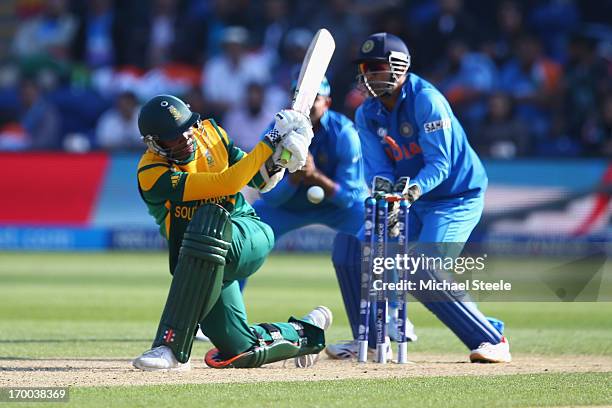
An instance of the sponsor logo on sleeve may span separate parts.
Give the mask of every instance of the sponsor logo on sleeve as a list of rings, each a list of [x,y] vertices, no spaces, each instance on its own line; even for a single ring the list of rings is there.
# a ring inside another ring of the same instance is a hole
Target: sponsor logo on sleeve
[[[443,119],[437,120],[436,121],[428,122],[424,124],[424,129],[425,133],[429,133],[444,129],[450,129],[451,127],[451,121],[448,117]]]

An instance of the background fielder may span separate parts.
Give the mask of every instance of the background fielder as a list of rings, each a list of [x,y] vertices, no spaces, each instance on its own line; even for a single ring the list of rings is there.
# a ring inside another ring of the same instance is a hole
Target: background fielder
[[[314,131],[313,139],[309,148],[309,155],[304,168],[283,178],[274,189],[262,195],[260,200],[254,203],[254,207],[263,220],[269,224],[278,238],[287,232],[310,224],[324,224],[335,230],[355,235],[362,226],[363,212],[363,202],[368,193],[364,178],[361,148],[357,132],[352,121],[345,116],[329,109],[331,103],[329,82],[325,78],[321,85],[310,115]],[[307,190],[312,186],[321,186],[326,194],[324,200],[316,205],[307,199]]]

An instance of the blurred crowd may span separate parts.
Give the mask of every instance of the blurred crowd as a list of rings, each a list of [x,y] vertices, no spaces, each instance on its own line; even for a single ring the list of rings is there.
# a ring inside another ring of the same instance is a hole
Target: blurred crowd
[[[612,0],[586,1],[569,0],[493,1],[467,0],[318,0],[300,1],[278,0],[13,0],[2,17],[15,21],[0,62],[0,150],[54,149],[81,152],[96,149],[120,150],[143,149],[137,126],[138,105],[157,93],[176,93],[206,117],[214,117],[244,149],[251,149],[277,110],[289,104],[289,90],[314,32],[323,26],[331,31],[338,45],[327,74],[332,87],[332,108],[351,117],[365,96],[356,82],[356,69],[351,62],[365,36],[383,30],[403,37],[412,54],[411,71],[431,81],[446,95],[468,133],[469,140],[482,156],[508,159],[527,156],[575,157],[612,157]]]

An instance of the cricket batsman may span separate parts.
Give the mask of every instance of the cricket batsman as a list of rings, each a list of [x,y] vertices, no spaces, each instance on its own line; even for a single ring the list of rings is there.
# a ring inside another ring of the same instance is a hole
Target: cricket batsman
[[[248,368],[296,357],[296,365],[315,362],[311,355],[317,355],[325,346],[324,331],[331,325],[332,315],[328,308],[319,306],[302,318],[290,317],[287,323],[264,323],[249,326],[238,281],[251,275],[260,268],[274,244],[274,236],[271,228],[261,220],[239,191],[247,184],[264,191],[272,190],[283,176],[285,169],[279,165],[282,148],[289,150],[293,156],[285,166],[290,173],[299,170],[305,163],[313,134],[309,119],[296,111],[284,110],[276,113],[274,126],[248,155],[236,147],[213,119],[203,120],[180,99],[169,95],[159,95],[148,101],[141,109],[138,120],[139,129],[148,148],[139,162],[137,175],[140,194],[168,243],[170,272],[173,276],[166,302],[151,348],[133,361],[134,367],[144,370],[181,370],[190,368],[190,356],[195,332],[199,324],[215,347],[204,356],[206,364],[214,368]]]
[[[444,96],[432,85],[415,74],[407,72],[411,61],[407,45],[399,38],[389,33],[377,33],[368,37],[361,46],[357,60],[359,79],[370,95],[356,111],[356,124],[364,154],[366,180],[374,186],[374,193],[401,193],[411,204],[409,219],[409,241],[421,243],[459,243],[461,249],[480,219],[483,209],[487,178],[483,165],[469,144],[465,133]],[[422,292],[410,292],[455,333],[471,352],[470,357],[471,362],[501,363],[512,361],[508,342],[502,334],[503,323],[495,319],[487,319],[469,299],[450,292],[439,293],[436,301]],[[345,261],[338,259],[339,264],[358,265],[358,251],[345,251]],[[438,278],[437,271],[420,269],[415,275],[416,279]],[[458,244],[452,244],[456,253],[446,255],[459,256]],[[343,345],[329,345],[327,350],[334,349]],[[397,221],[397,217],[389,216],[391,224]],[[353,291],[359,293],[358,282]],[[395,225],[387,225],[392,231]]]

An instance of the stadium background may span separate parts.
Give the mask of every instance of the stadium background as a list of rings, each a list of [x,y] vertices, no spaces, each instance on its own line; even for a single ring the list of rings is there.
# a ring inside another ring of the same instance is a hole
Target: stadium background
[[[412,71],[434,82],[446,95],[468,131],[470,142],[484,159],[490,180],[483,220],[473,240],[609,241],[612,140],[612,27],[606,17],[612,5],[609,0],[595,2],[561,1],[378,1],[345,0],[292,2],[280,0],[198,1],[20,0],[2,2],[0,9],[0,162],[7,171],[0,181],[0,250],[68,250],[157,249],[164,245],[136,190],[135,169],[142,147],[135,122],[139,104],[156,93],[175,93],[187,100],[195,111],[214,118],[248,151],[275,112],[288,101],[288,87],[315,29],[328,27],[339,44],[328,74],[332,86],[333,108],[351,116],[363,97],[355,85],[355,69],[350,62],[360,42],[372,31],[390,31],[404,38],[412,52]],[[320,226],[290,234],[278,244],[278,250],[329,251],[333,234]]]

